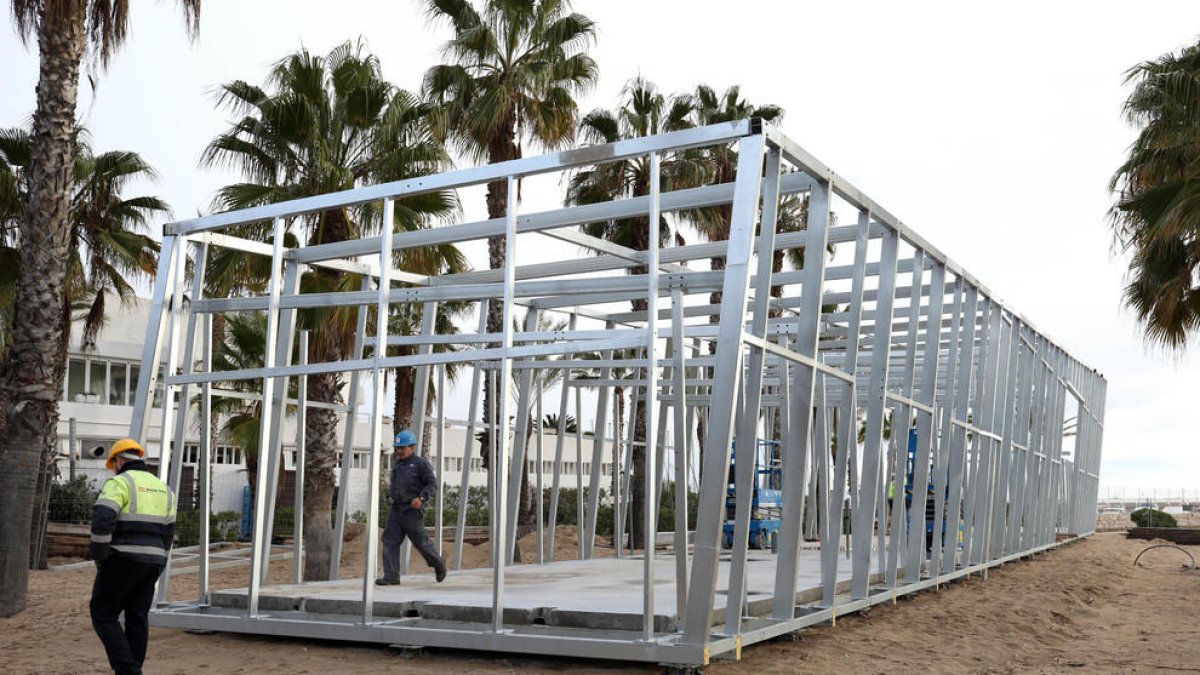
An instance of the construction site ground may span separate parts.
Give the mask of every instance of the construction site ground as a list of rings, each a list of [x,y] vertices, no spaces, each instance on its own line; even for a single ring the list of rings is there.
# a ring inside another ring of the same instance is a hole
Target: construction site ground
[[[1136,568],[1133,559],[1152,542],[1126,539],[1123,533],[1104,533],[990,572],[988,580],[976,576],[855,615],[839,617],[836,625],[807,629],[797,641],[778,640],[745,648],[740,662],[717,662],[705,670],[711,673],[885,673],[926,671],[944,673],[1119,673],[1200,672],[1200,571],[1184,571],[1187,555],[1167,547],[1149,551]],[[146,673],[438,673],[577,673],[656,672],[659,668],[636,664],[503,655],[449,650],[425,650],[418,654],[399,654],[381,646],[222,634],[200,635],[169,629],[153,629]],[[108,672],[104,653],[90,626],[87,607],[94,571],[88,566],[32,572],[28,610],[0,622],[4,672],[50,674]],[[242,564],[213,571],[213,589],[244,587],[247,569]],[[347,543],[342,569],[345,577],[362,575],[362,536]],[[171,579],[172,598],[195,597],[196,573],[183,573]],[[487,545],[465,547],[464,567],[486,566],[491,553]],[[272,564],[272,583],[284,583],[291,575],[291,561],[283,560]],[[561,557],[573,556],[575,542],[569,529],[559,543]],[[534,559],[533,537],[521,541],[525,560]],[[412,573],[425,576],[431,572],[417,559]],[[1187,546],[1193,556],[1200,555],[1200,546]],[[612,551],[598,546],[601,555]]]

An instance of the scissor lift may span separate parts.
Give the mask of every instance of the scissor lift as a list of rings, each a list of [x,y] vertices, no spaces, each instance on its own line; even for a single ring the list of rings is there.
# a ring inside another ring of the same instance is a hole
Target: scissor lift
[[[781,467],[774,451],[779,445],[778,441],[757,439],[754,455],[755,470],[752,490],[749,541],[750,548],[763,549],[771,548],[776,542],[781,522],[782,504],[782,492],[779,488],[781,473]],[[726,507],[726,519],[723,530],[723,543],[726,548],[732,548],[734,533],[736,502],[736,485],[734,481],[737,451],[735,442],[732,452],[727,484]]]

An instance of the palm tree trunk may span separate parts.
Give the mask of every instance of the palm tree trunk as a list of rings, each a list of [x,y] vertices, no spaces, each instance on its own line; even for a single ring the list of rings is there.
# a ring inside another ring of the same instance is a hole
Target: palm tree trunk
[[[633,472],[631,479],[631,529],[633,549],[644,548],[646,537],[644,520],[647,498],[645,487],[646,467],[646,396],[641,396],[636,402],[633,419],[635,443],[630,450]]]
[[[531,456],[529,452],[530,439],[537,431],[532,414],[528,419],[524,445],[524,455],[526,459],[522,467],[522,478],[518,518],[518,525],[525,526],[534,525],[533,491],[529,477],[529,460]]]
[[[488,469],[491,428],[497,425],[497,402],[492,400],[491,392],[494,387],[492,383],[496,373],[489,369],[485,374],[484,393],[483,392],[485,420],[487,426],[481,436],[480,447],[484,466]],[[509,194],[506,181],[496,181],[488,184],[486,200],[489,219],[506,218]],[[502,141],[493,142],[489,148],[489,161],[493,163],[510,160],[517,156],[517,150],[511,132],[506,142]],[[504,236],[488,237],[489,269],[501,269],[505,266],[506,256],[506,243]],[[498,334],[503,330],[503,306],[500,299],[492,299],[488,304],[486,327],[487,333]]]
[[[62,382],[62,363],[57,363],[62,337],[61,310],[64,301],[65,275],[70,233],[67,222],[74,150],[75,110],[80,63],[86,43],[83,3],[71,3],[54,12],[44,12],[38,29],[40,65],[29,172],[29,191],[25,205],[19,276],[14,315],[15,332],[9,356],[0,373],[8,427],[2,442],[0,473],[0,533],[0,617],[12,616],[26,607],[29,558],[29,534],[39,470],[57,444],[58,400]]]
[[[331,510],[333,506],[334,477],[339,447],[337,436],[337,413],[331,410],[310,407],[305,414],[305,454],[304,509],[305,580],[328,580],[332,553],[332,531]],[[352,350],[354,330],[334,323],[323,325],[315,331],[310,342],[309,363],[317,363],[345,359]],[[323,213],[310,238],[310,244],[331,243],[350,239],[351,224],[344,210],[334,209]],[[339,403],[343,380],[339,372],[308,376],[308,399],[314,402]],[[335,282],[340,273],[323,271]],[[353,414],[346,423],[353,424]]]
[[[393,370],[395,385],[395,392],[393,410],[393,433],[397,434],[411,425],[413,415],[412,406],[413,397],[415,390],[415,381],[416,369],[412,367],[400,367]],[[413,354],[412,346],[401,346],[397,355],[405,356]]]
[[[333,495],[336,452],[329,449],[337,447],[337,413],[331,410],[308,407],[305,417],[305,449],[304,512],[305,580],[328,580],[331,560],[332,540],[331,510],[333,506]],[[341,387],[340,379],[334,374],[308,375],[308,390],[311,401],[336,402]]]
[[[498,372],[490,369],[485,372],[483,397],[485,428],[479,436],[482,463],[486,470],[491,471],[489,452],[493,430],[503,433],[507,422],[498,418],[498,401],[494,400],[491,392],[499,385],[494,383]],[[505,119],[498,126],[502,131],[493,136],[488,145],[488,157],[490,164],[519,158],[520,150],[515,141],[515,120]],[[489,218],[506,218],[509,197],[507,181],[488,182],[486,201]],[[501,269],[506,265],[506,237],[498,236],[488,238],[489,269]],[[503,307],[501,299],[491,299],[488,304],[486,327],[487,333],[498,334],[503,330]],[[498,391],[497,396],[503,396],[506,392]],[[523,477],[522,486],[526,483]],[[519,546],[516,553],[519,557]]]
[[[614,450],[612,458],[613,466],[611,476],[610,495],[617,495],[621,469],[623,465],[619,451],[621,439],[624,439],[625,409],[624,387],[614,387],[614,394],[616,401],[616,426],[613,437],[613,446]],[[602,427],[602,421],[597,424],[598,429]]]

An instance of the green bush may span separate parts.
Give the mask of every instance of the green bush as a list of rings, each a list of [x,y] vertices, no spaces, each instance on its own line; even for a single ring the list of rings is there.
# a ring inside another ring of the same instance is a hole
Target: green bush
[[[436,495],[429,503],[425,510],[425,526],[433,526],[435,521],[436,501],[439,499],[443,500],[443,523],[452,526],[457,524],[460,489],[456,487],[446,487],[443,494]],[[480,526],[487,525],[489,520],[489,511],[487,490],[485,486],[469,486],[467,496],[467,503],[466,526]]]
[[[48,521],[56,522],[90,522],[92,510],[100,490],[84,476],[77,476],[74,480],[51,483],[50,487]]]
[[[1143,508],[1134,511],[1130,516],[1134,523],[1139,527],[1173,528],[1178,527],[1178,523],[1171,515],[1159,510],[1147,508]]]
[[[209,543],[235,541],[238,536],[241,519],[240,513],[236,511],[223,511],[211,515],[209,525]],[[199,541],[199,511],[178,513],[175,526],[176,536],[176,545],[181,547],[197,545]]]
[[[281,538],[289,538],[293,535],[295,522],[294,507],[290,506],[278,506],[275,511],[272,528],[272,538],[277,540]]]

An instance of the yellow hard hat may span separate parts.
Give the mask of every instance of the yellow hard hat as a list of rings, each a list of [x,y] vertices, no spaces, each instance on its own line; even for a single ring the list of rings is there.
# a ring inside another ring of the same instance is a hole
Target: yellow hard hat
[[[129,438],[125,438],[117,441],[112,445],[109,451],[105,466],[110,470],[114,470],[114,460],[116,456],[124,452],[135,452],[140,457],[145,457],[145,449],[136,441]]]

